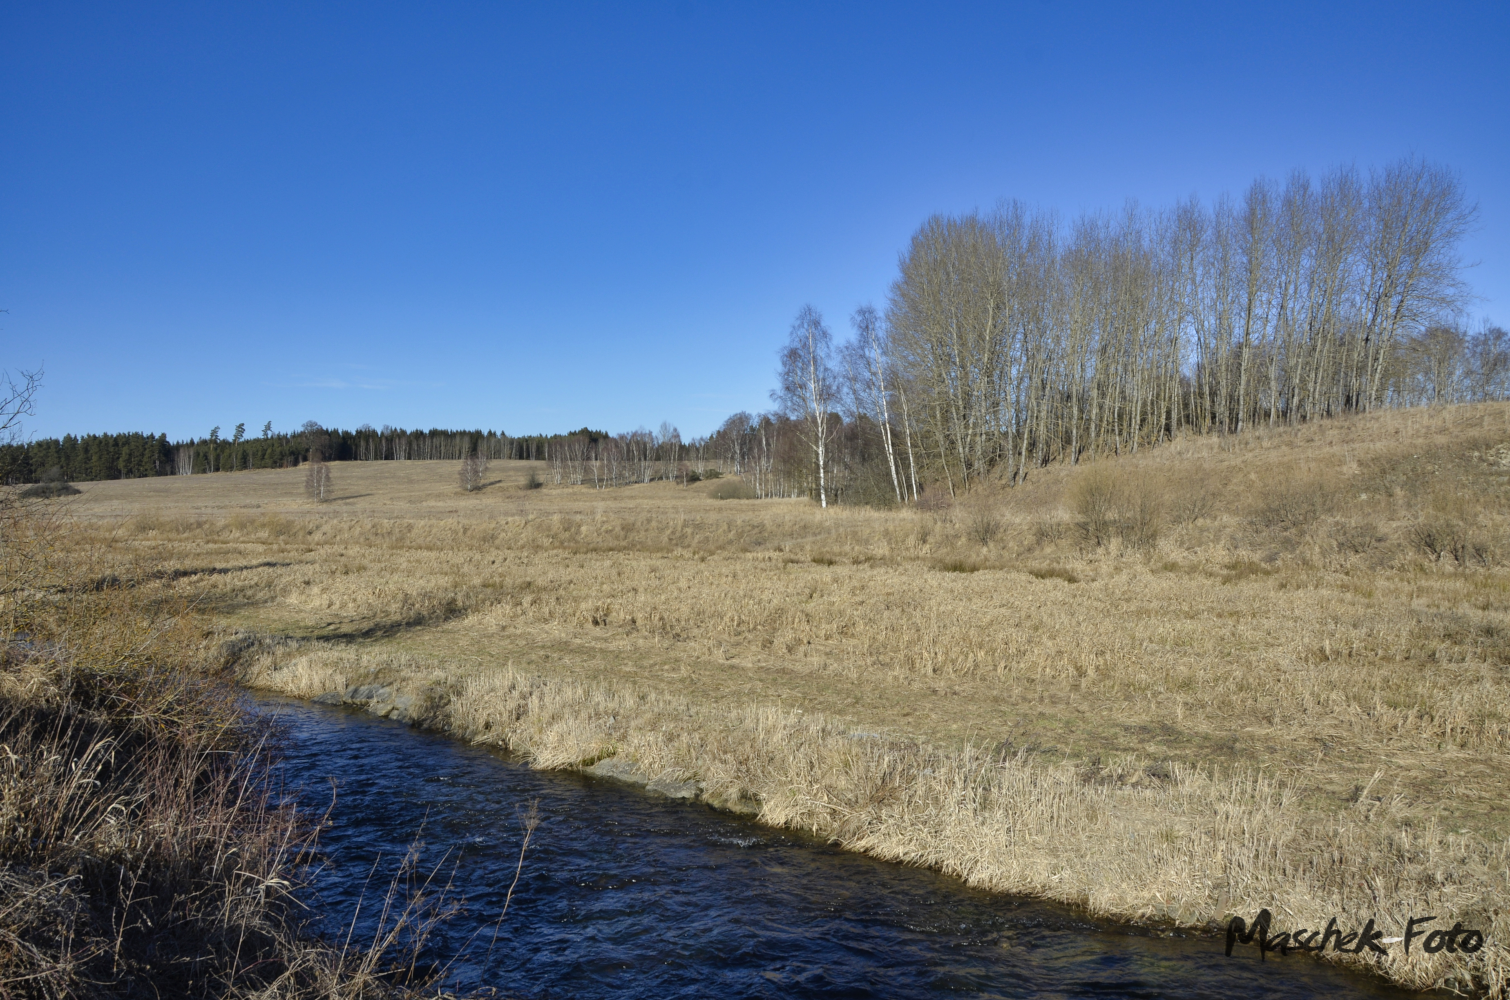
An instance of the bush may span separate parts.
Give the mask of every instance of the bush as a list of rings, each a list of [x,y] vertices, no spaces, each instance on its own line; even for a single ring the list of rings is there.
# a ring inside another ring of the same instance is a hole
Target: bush
[[[1276,478],[1261,485],[1256,492],[1256,502],[1250,512],[1250,520],[1259,527],[1272,531],[1297,532],[1308,528],[1336,505],[1339,493],[1338,485],[1330,476],[1309,474]]]
[[[1425,515],[1410,527],[1410,537],[1413,544],[1436,562],[1442,562],[1449,557],[1458,565],[1490,565],[1493,561],[1493,546],[1462,519],[1433,512]]]
[[[756,499],[755,490],[741,479],[731,478],[720,482],[709,489],[707,495],[713,499],[721,500]]]
[[[54,466],[44,472],[38,483],[27,487],[19,491],[20,496],[28,499],[49,498],[79,494],[81,491],[72,485],[60,467]]]
[[[1092,464],[1081,471],[1068,493],[1070,505],[1076,516],[1076,526],[1084,542],[1100,547],[1116,540],[1135,546],[1149,546],[1157,541],[1163,521],[1162,498],[1156,484],[1145,475],[1130,473],[1105,464]]]
[[[964,520],[964,529],[967,537],[984,547],[989,545],[1001,532],[1003,525],[1002,520],[994,509],[982,503],[976,503],[969,511]]]
[[[1178,524],[1189,524],[1210,516],[1216,511],[1220,493],[1204,475],[1186,473],[1170,485],[1165,506],[1171,519]]]

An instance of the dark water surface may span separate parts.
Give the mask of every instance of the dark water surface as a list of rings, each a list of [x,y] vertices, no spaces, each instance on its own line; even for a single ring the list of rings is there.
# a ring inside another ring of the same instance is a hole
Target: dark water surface
[[[987,894],[932,872],[877,861],[697,805],[671,802],[635,788],[579,775],[536,771],[500,755],[353,711],[268,699],[260,703],[290,729],[284,776],[317,809],[328,804],[330,778],[339,784],[332,825],[321,838],[328,861],[318,879],[319,905],[329,913],[330,931],[346,926],[376,857],[383,855],[376,895],[422,825],[427,859],[437,862],[449,848],[468,911],[449,923],[435,951],[448,957],[475,937],[470,958],[452,968],[462,987],[495,986],[508,996],[651,998],[696,997],[895,998],[940,996],[1145,998],[1312,997],[1418,997],[1305,957],[1272,958],[1261,965],[1252,946],[1226,959],[1221,940],[1208,937],[1168,937],[1097,922],[1064,906]],[[541,816],[519,884],[489,960],[486,948],[518,860],[521,837],[517,810],[536,798]]]

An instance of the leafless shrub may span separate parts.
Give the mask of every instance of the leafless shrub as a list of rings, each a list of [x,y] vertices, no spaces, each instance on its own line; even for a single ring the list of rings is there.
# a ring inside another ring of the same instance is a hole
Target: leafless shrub
[[[1485,536],[1478,532],[1465,520],[1437,513],[1428,513],[1408,528],[1411,542],[1435,562],[1441,563],[1449,558],[1459,566],[1477,565],[1486,567],[1495,561],[1495,548]]]
[[[540,478],[536,470],[532,468],[528,473],[525,481],[521,484],[521,488],[527,491],[541,489],[544,484]]]
[[[1082,470],[1070,489],[1069,501],[1077,517],[1076,525],[1084,541],[1095,546],[1103,546],[1116,539],[1135,546],[1148,546],[1157,541],[1163,520],[1162,500],[1156,483],[1148,477],[1131,474],[1099,462]]]
[[[1166,508],[1171,520],[1178,524],[1189,524],[1211,516],[1218,508],[1219,492],[1206,476],[1191,472],[1185,472],[1173,478],[1167,489]]]
[[[1001,532],[1003,525],[1002,519],[994,508],[979,502],[971,506],[964,518],[964,528],[966,537],[984,547],[988,546]]]
[[[1434,562],[1441,563],[1449,560],[1460,566],[1489,566],[1497,561],[1497,546],[1491,532],[1481,523],[1481,506],[1456,492],[1437,491],[1407,529],[1407,536],[1411,544]]]
[[[1313,474],[1299,474],[1287,476],[1280,475],[1260,485],[1255,493],[1256,501],[1250,511],[1250,521],[1260,528],[1271,531],[1298,532],[1308,528],[1331,509],[1338,499],[1338,485],[1329,476]]]
[[[1063,541],[1070,531],[1070,525],[1065,521],[1059,518],[1051,516],[1045,516],[1033,524],[1033,542],[1038,545],[1051,545]]]
[[[1388,539],[1377,524],[1370,521],[1363,522],[1339,519],[1332,523],[1326,533],[1337,547],[1338,551],[1346,555],[1365,555]]]

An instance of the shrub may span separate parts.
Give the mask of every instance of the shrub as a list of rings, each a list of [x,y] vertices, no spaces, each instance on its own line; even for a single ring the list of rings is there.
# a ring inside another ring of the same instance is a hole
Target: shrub
[[[1364,555],[1373,550],[1376,545],[1386,540],[1386,536],[1382,534],[1377,524],[1370,522],[1358,522],[1343,520],[1336,520],[1327,531],[1339,551],[1348,555]]]
[[[976,503],[969,511],[964,521],[964,528],[966,536],[983,547],[988,546],[1002,530],[1002,521],[996,510],[982,503]]]
[[[1218,490],[1206,477],[1197,473],[1186,472],[1174,480],[1167,490],[1166,508],[1172,521],[1181,524],[1189,524],[1210,516],[1215,512],[1219,498]]]
[[[756,495],[754,489],[741,479],[731,478],[719,482],[708,490],[707,496],[717,500],[755,499]]]
[[[1329,475],[1301,474],[1290,476],[1277,476],[1261,485],[1256,492],[1256,501],[1250,511],[1250,520],[1259,527],[1272,531],[1297,532],[1309,527],[1336,505],[1339,493],[1338,485]]]
[[[81,491],[72,485],[60,467],[54,466],[44,472],[39,482],[19,490],[19,496],[29,499],[50,498],[79,494]]]
[[[1076,526],[1084,541],[1095,546],[1105,546],[1115,539],[1136,546],[1152,545],[1158,538],[1163,519],[1162,498],[1155,482],[1145,475],[1130,473],[1107,464],[1092,464],[1081,471],[1070,489],[1069,502],[1076,516]]]

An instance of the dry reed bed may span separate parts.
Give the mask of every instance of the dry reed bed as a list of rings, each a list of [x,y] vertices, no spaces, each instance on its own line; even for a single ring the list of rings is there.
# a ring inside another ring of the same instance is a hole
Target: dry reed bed
[[[1391,934],[1402,934],[1406,917],[1434,914],[1482,929],[1490,943],[1476,955],[1404,955],[1397,945],[1380,963],[1353,959],[1404,985],[1504,990],[1510,961],[1510,918],[1503,910],[1510,846],[1445,833],[1432,824],[1411,830],[1389,823],[1395,803],[1362,798],[1358,806],[1321,816],[1299,806],[1289,785],[1251,768],[1227,773],[1190,766],[1154,767],[1133,758],[1098,768],[1040,762],[972,747],[944,749],[862,733],[823,716],[765,706],[712,706],[610,686],[548,680],[505,669],[463,677],[402,656],[272,645],[249,657],[242,677],[254,687],[306,698],[371,683],[388,684],[418,700],[428,724],[474,742],[506,748],[541,768],[581,768],[613,755],[632,762],[648,776],[700,781],[711,802],[756,801],[764,823],[803,828],[884,859],[936,868],[982,888],[1051,898],[1114,917],[1199,926],[1269,907],[1283,928],[1321,927],[1333,916],[1346,928],[1374,919]]]

